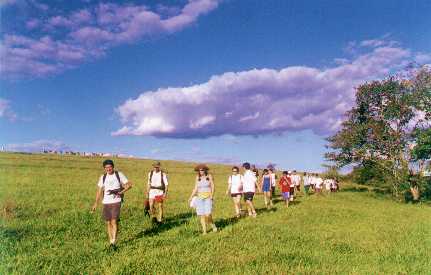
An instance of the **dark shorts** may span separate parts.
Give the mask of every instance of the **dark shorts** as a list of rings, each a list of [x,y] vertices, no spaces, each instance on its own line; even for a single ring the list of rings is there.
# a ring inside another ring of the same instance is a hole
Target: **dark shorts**
[[[242,195],[244,195],[244,200],[247,201],[253,201],[253,198],[255,193],[253,192],[246,192]]]
[[[290,187],[290,191],[289,191],[291,196],[294,195],[295,191],[295,187]]]
[[[105,221],[114,220],[119,220],[120,215],[121,203],[114,203],[112,204],[104,204],[103,207],[102,216]]]
[[[231,193],[231,197],[234,197],[232,198],[236,197],[241,196],[241,193]]]

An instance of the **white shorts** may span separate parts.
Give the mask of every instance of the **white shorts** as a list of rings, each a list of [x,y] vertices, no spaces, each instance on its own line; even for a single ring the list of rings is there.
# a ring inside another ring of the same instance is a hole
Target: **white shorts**
[[[155,189],[150,189],[149,195],[149,199],[153,199],[157,196],[162,196],[164,194],[163,190]]]

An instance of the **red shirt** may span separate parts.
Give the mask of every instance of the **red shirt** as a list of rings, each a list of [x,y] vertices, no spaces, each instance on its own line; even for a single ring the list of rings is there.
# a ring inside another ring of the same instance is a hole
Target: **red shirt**
[[[279,182],[279,184],[281,188],[281,192],[288,192],[290,191],[290,187],[291,181],[290,177],[284,178],[286,177],[282,177]]]

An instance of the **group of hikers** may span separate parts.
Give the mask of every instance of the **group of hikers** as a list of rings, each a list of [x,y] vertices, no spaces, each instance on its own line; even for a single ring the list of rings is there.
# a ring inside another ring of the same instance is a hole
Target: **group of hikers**
[[[278,179],[278,183],[286,208],[293,201],[301,189],[301,181],[304,188],[304,192],[307,196],[312,190],[319,195],[324,188],[329,192],[337,192],[339,187],[338,182],[335,177],[327,177],[325,180],[317,174],[307,173],[300,174],[295,171],[283,171],[279,180],[273,166],[268,166],[260,176],[257,168],[247,162],[242,165],[244,171],[241,175],[239,166],[232,166],[232,174],[228,177],[226,195],[232,197],[236,219],[242,216],[241,197],[245,201],[247,215],[253,218],[257,216],[253,201],[255,194],[263,193],[264,202],[267,209],[271,209],[274,205],[273,200]],[[114,162],[110,159],[103,161],[104,174],[100,176],[95,201],[92,209],[94,213],[101,199],[103,205],[102,216],[106,223],[110,246],[115,247],[117,240],[118,224],[124,193],[132,188],[132,184],[123,173],[114,169]],[[197,216],[199,216],[203,234],[207,234],[207,229],[209,225],[214,233],[218,230],[212,218],[213,206],[213,199],[215,190],[213,177],[209,172],[209,167],[203,163],[195,167],[196,176],[195,185],[189,199],[189,205],[196,210]],[[146,191],[145,209],[155,223],[159,224],[163,222],[163,205],[168,193],[168,176],[161,168],[161,162],[155,162],[152,169],[148,174],[148,179]]]

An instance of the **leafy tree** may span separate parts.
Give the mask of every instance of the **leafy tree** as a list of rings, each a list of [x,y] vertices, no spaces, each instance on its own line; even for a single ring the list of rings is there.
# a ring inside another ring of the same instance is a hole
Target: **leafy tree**
[[[364,84],[358,87],[356,91],[356,104],[346,115],[347,119],[342,124],[341,130],[327,139],[329,143],[327,147],[332,150],[325,155],[327,159],[334,162],[340,167],[351,164],[357,167],[369,168],[371,163],[375,174],[382,175],[386,182],[390,183],[393,194],[397,197],[402,193],[401,187],[409,180],[409,164],[413,158],[411,152],[411,144],[415,142],[416,135],[411,134],[419,129],[426,129],[431,117],[431,74],[429,69],[423,68],[417,72],[409,79],[401,79],[393,77]]]

